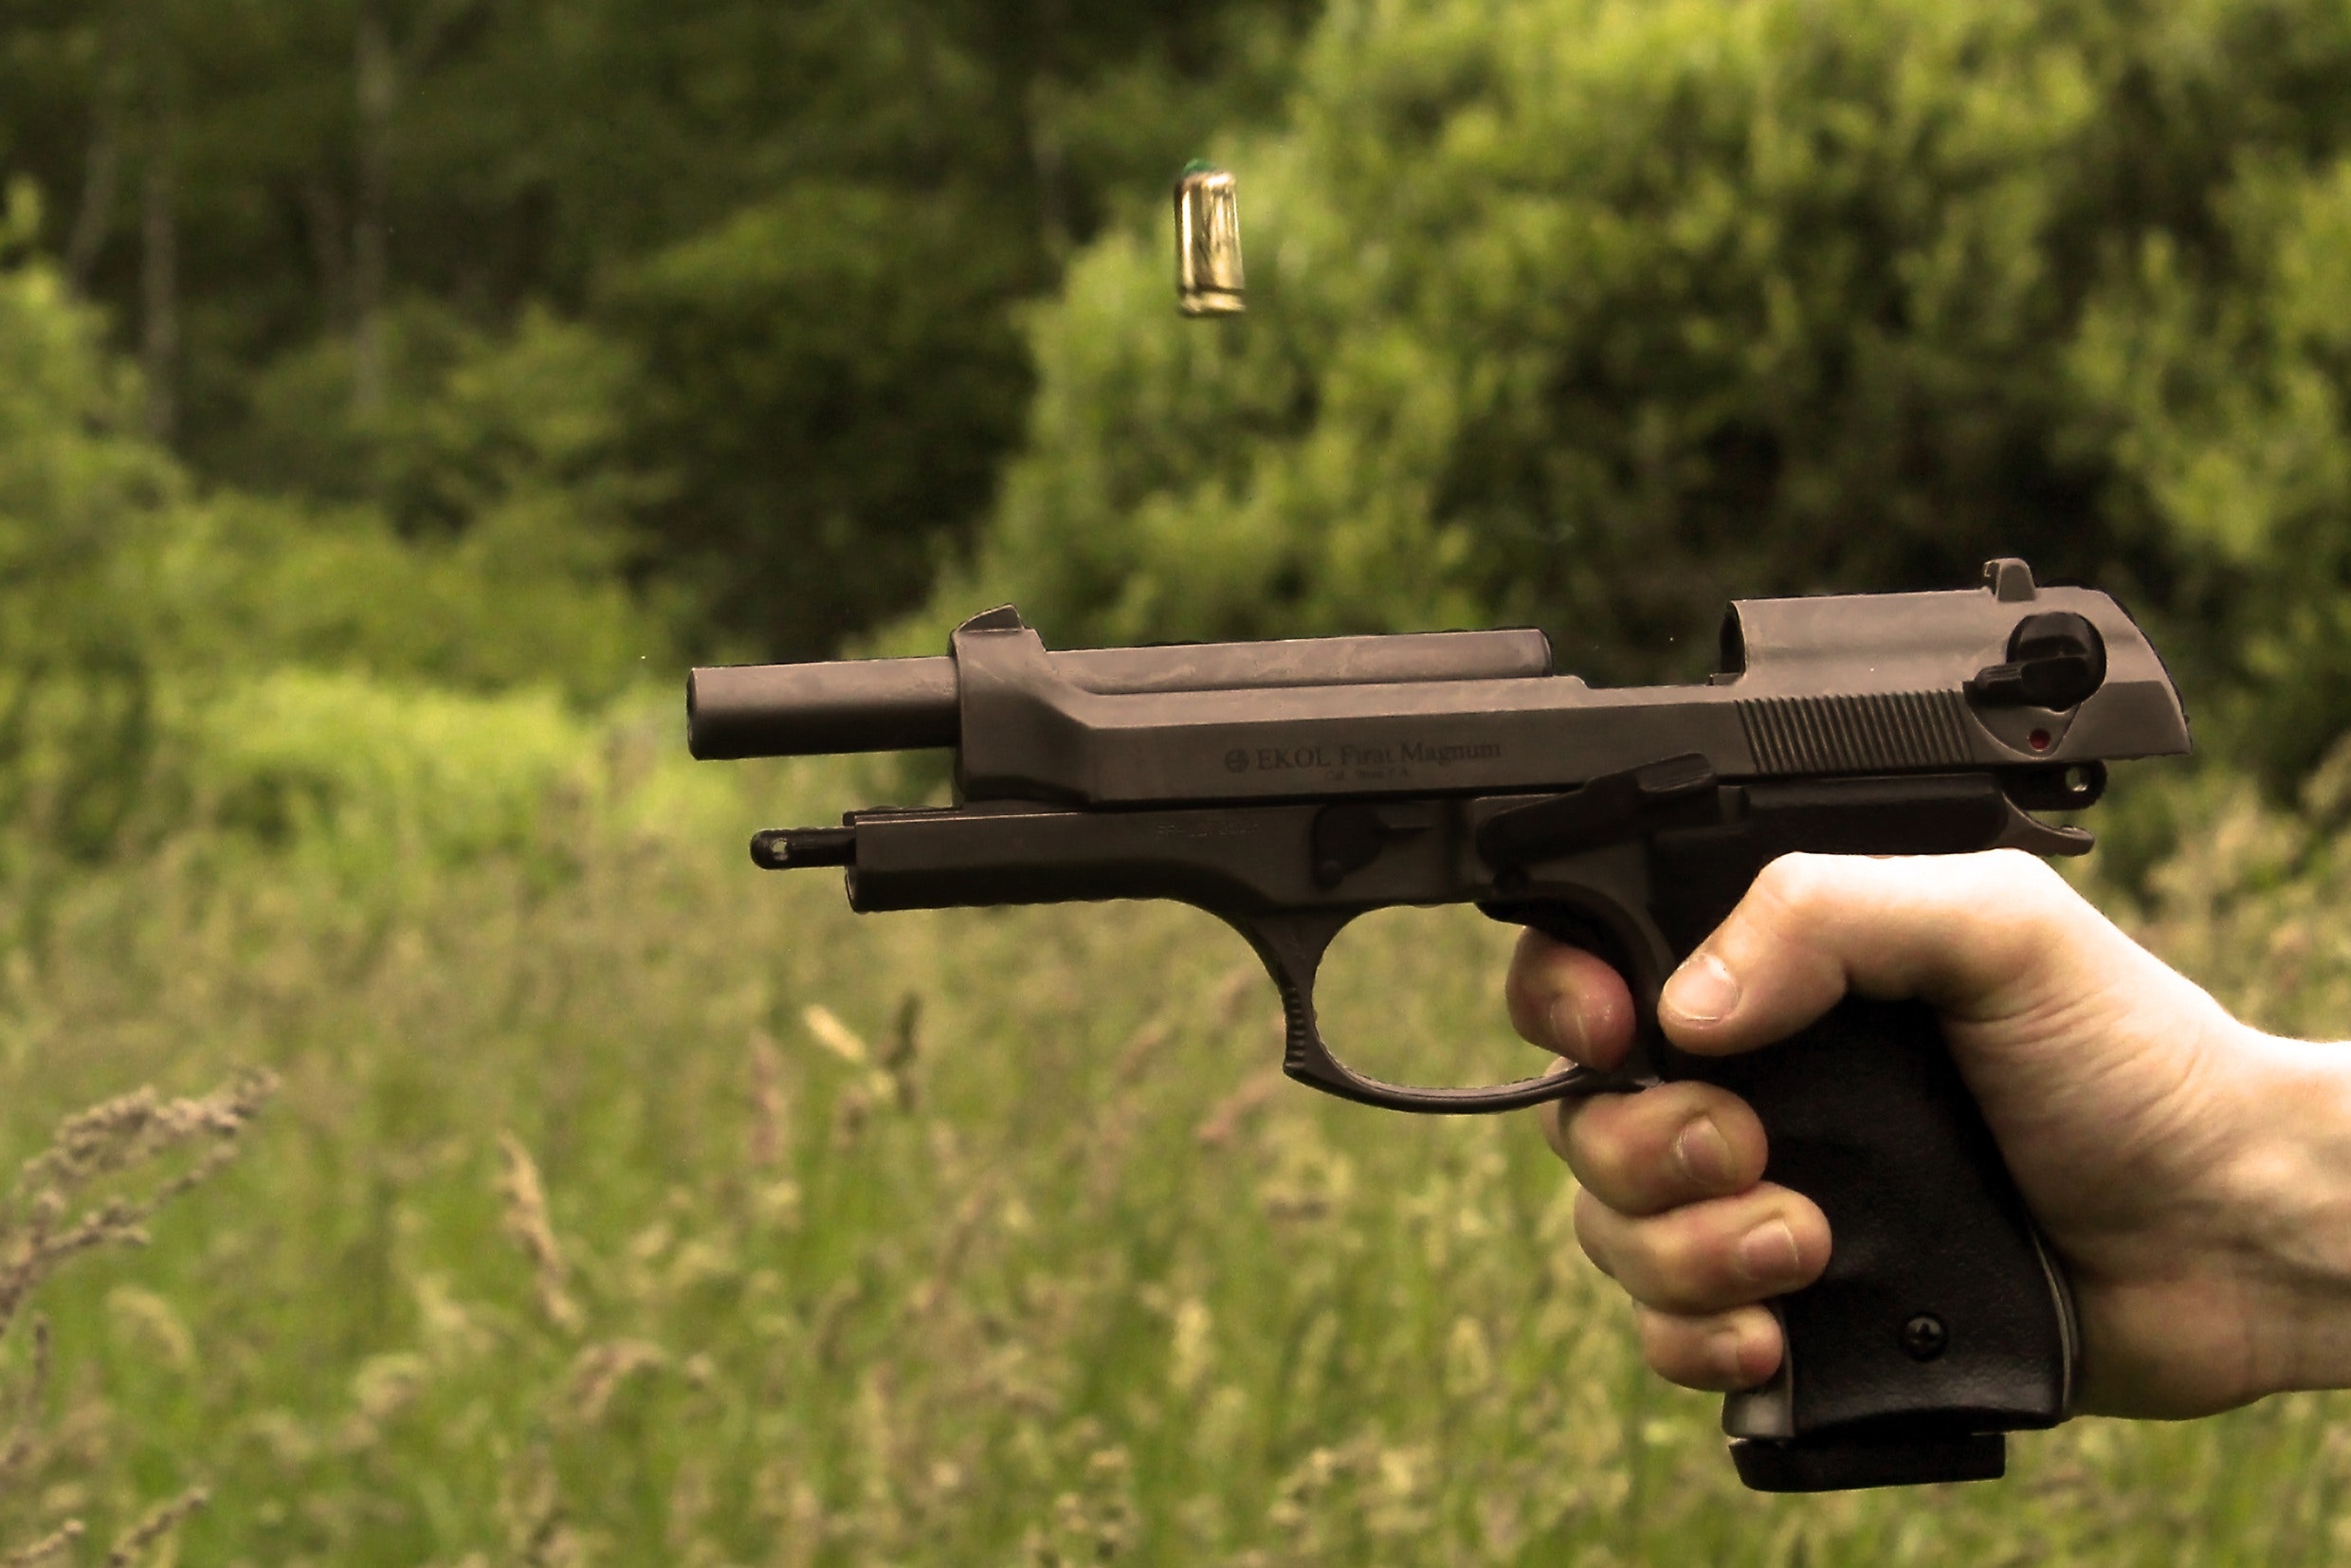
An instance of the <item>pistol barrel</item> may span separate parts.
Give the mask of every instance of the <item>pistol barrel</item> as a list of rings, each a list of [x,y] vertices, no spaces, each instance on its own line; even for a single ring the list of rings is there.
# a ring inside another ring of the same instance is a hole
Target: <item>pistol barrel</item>
[[[960,741],[957,666],[950,656],[806,664],[702,667],[688,676],[688,746],[696,758],[716,759],[951,747]],[[1550,673],[1551,647],[1540,629],[1504,629],[1057,651],[1049,654],[1055,675],[1082,690],[1103,695],[1415,683],[1534,677]]]
[[[959,731],[956,669],[951,657],[935,657],[696,668],[689,674],[687,700],[689,750],[700,760],[947,747],[956,745]]]

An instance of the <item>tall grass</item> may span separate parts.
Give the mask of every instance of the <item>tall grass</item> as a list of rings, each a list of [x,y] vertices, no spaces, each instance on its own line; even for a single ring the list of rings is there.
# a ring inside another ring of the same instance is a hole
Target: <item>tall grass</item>
[[[1279,1081],[1272,995],[1239,939],[1195,911],[1131,905],[851,918],[834,879],[757,874],[740,848],[752,828],[823,818],[871,785],[838,769],[681,769],[667,722],[619,722],[589,738],[588,764],[529,783],[535,808],[504,837],[436,840],[428,803],[389,854],[359,854],[336,835],[394,833],[367,811],[238,814],[164,835],[140,863],[72,881],[0,971],[0,1125],[30,1151],[60,1114],[138,1082],[191,1088],[247,1064],[275,1069],[284,1088],[242,1161],[163,1220],[147,1252],[91,1260],[54,1285],[53,1475],[100,1533],[186,1486],[211,1493],[178,1537],[186,1563],[1755,1563],[2327,1561],[2339,1554],[2351,1450],[2334,1398],[2284,1398],[2222,1420],[2173,1427],[2087,1421],[2016,1441],[2007,1484],[1795,1500],[1751,1497],[1730,1476],[1708,1399],[1669,1390],[1640,1372],[1622,1307],[1574,1248],[1568,1182],[1526,1120],[1418,1121],[1337,1103]],[[2183,805],[2223,824],[2133,918],[2199,963],[2244,999],[2278,990],[2351,1002],[2351,925],[2306,831],[2291,875],[2321,880],[2301,905],[2248,896],[2286,827],[2245,800]],[[1430,1078],[1517,1067],[1494,994],[1507,936],[1467,913],[1382,924],[1334,972],[1331,1009],[1362,1054]]]

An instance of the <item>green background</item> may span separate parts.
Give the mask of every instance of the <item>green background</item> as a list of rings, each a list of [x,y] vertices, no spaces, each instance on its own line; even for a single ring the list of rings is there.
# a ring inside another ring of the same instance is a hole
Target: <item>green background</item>
[[[1395,0],[1311,4],[640,0],[27,0],[0,38],[0,1129],[27,1157],[62,1115],[143,1083],[191,1094],[251,1064],[283,1079],[238,1164],[156,1218],[150,1250],[78,1260],[39,1296],[56,1340],[22,1461],[0,1466],[0,1542],[87,1521],[78,1560],[190,1485],[211,1502],[149,1557],[209,1563],[2332,1561],[2351,1457],[2321,1395],[2180,1427],[2085,1422],[2018,1442],[2005,1485],[1786,1502],[1738,1490],[1702,1399],[1640,1372],[1623,1308],[1574,1249],[1567,1179],[1524,1121],[1398,1123],[1280,1083],[1273,995],[1237,938],[1193,911],[1121,907],[849,918],[829,880],[760,877],[740,857],[748,831],[932,790],[919,765],[685,763],[675,690],[690,661],[935,650],[960,616],[1011,599],[1054,645],[1531,622],[1594,680],[1691,679],[1728,596],[1964,586],[1994,554],[2119,593],[2157,635],[2196,717],[2200,759],[2123,776],[2081,884],[2157,950],[2269,1027],[2331,1036],[2351,1013],[2351,9],[2302,1]],[[1331,1008],[1367,1061],[1422,1079],[1519,1070],[1495,995],[1507,933],[1437,914],[1382,921],[1340,952]],[[1239,174],[1251,313],[1200,323],[1174,312],[1166,182],[1201,153]],[[0,1340],[0,1385],[30,1386],[24,1317]],[[35,1222],[23,1200],[0,1213],[0,1258]]]

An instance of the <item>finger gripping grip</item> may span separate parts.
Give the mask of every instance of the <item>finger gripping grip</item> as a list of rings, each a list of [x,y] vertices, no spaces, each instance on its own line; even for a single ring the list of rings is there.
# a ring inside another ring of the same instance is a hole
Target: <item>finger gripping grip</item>
[[[1922,1002],[1848,998],[1810,1029],[1773,1048],[1728,1058],[1700,1058],[1659,1044],[1660,1076],[1714,1083],[1745,1098],[1760,1118],[1770,1145],[1766,1176],[1818,1203],[1832,1227],[1832,1260],[1817,1283],[1775,1302],[1788,1347],[1779,1371],[1765,1387],[1728,1397],[1722,1417],[1744,1480],[1763,1490],[1811,1490],[1998,1475],[2001,1431],[2053,1425],[2069,1413],[2077,1346],[2069,1293],[1949,1053],[1934,1012]]]

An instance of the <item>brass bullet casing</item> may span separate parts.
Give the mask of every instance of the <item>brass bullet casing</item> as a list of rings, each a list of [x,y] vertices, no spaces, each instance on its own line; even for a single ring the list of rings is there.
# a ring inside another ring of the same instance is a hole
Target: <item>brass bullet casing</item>
[[[1190,317],[1233,315],[1246,311],[1235,177],[1230,173],[1195,160],[1183,171],[1175,189],[1179,309]]]

